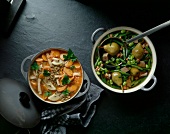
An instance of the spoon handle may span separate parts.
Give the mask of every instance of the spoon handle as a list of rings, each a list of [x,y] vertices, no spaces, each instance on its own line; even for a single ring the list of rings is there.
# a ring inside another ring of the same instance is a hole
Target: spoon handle
[[[126,43],[129,43],[141,38],[151,34],[161,29],[170,25],[170,20],[157,26],[151,29],[146,31],[141,34],[140,34],[133,38],[126,41]]]

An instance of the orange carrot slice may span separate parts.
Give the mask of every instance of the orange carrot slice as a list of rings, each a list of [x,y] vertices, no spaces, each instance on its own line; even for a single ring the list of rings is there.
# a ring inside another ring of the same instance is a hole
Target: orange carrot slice
[[[45,61],[47,61],[47,58],[45,54],[42,54],[42,59]]]
[[[73,61],[71,60],[70,60],[65,63],[65,67],[69,67],[73,65]]]
[[[63,71],[69,76],[73,76],[73,71],[72,70],[65,67],[64,66],[64,70]]]
[[[72,85],[67,88],[70,92],[75,92],[78,88],[78,86],[76,85]]]
[[[64,91],[67,87],[67,85],[63,86],[59,86],[56,88],[58,92],[60,92]]]
[[[60,56],[60,52],[57,50],[51,50],[50,56],[51,55],[53,57],[59,57]]]
[[[41,58],[37,58],[36,61],[39,62],[43,62],[43,59]]]

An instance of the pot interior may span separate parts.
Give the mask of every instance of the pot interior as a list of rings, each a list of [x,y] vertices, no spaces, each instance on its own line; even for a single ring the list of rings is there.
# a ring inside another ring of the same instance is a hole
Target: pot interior
[[[149,82],[153,75],[156,68],[156,64],[157,60],[155,49],[151,41],[148,37],[144,37],[144,38],[137,41],[130,44],[126,44],[129,46],[121,46],[124,45],[120,43],[120,38],[122,41],[131,38],[136,35],[142,33],[142,32],[136,29],[129,27],[117,27],[109,30],[102,34],[97,40],[94,45],[94,47],[92,51],[91,62],[92,69],[95,76],[98,81],[106,88],[112,91],[120,93],[130,93],[138,90],[143,87]],[[138,58],[134,53],[132,54],[133,49],[139,44],[139,42],[142,49],[142,57],[143,58],[139,57],[139,61],[137,62]],[[113,72],[119,73],[120,76],[123,82],[118,81],[122,84],[121,85],[116,83],[113,79]],[[127,87],[127,83],[133,74],[132,68],[136,68],[133,70],[136,70],[141,74],[140,77],[133,76],[133,79],[137,79],[128,83],[129,85]],[[111,52],[112,47],[116,48],[112,42],[114,42],[119,45],[119,52],[114,55],[112,50]],[[103,61],[104,52],[105,53],[109,53],[107,58],[110,60],[114,59],[112,60],[114,61],[110,63],[112,64],[105,63],[109,61]],[[107,73],[100,70],[109,71],[111,78],[107,79],[104,75]],[[126,71],[121,72],[123,67],[125,67],[129,69],[126,73]],[[140,82],[134,86],[130,85],[129,83],[137,83],[137,80],[142,82]],[[139,66],[139,64],[144,61],[145,63],[145,67],[143,66],[144,67]],[[150,56],[150,58],[144,58],[144,56]],[[116,60],[121,60],[117,64]],[[100,60],[97,65],[97,63],[98,58]],[[126,74],[129,77],[124,78]],[[109,83],[108,80],[113,81]],[[119,38],[117,41],[114,39]],[[131,62],[134,63],[134,64],[129,63]],[[148,64],[149,66],[151,68],[148,68]],[[112,67],[116,66],[116,68]],[[147,73],[147,76],[146,74],[143,73]],[[144,79],[145,74],[146,76]]]
[[[60,48],[50,48],[45,50],[44,50],[37,54],[33,59],[29,68],[28,73],[28,82],[31,89],[36,96],[41,100],[47,103],[54,104],[61,104],[67,102],[76,96],[79,92],[82,86],[83,82],[83,69],[81,63],[77,60],[72,61],[72,59],[67,59],[65,60],[63,56],[64,55],[68,58],[69,53],[75,56],[71,49],[67,50]],[[36,66],[40,66],[38,70],[36,70]],[[36,79],[33,78],[36,76]]]

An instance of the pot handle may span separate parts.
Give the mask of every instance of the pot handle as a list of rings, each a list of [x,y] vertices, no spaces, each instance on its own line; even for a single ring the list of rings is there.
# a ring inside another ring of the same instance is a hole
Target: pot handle
[[[97,29],[92,33],[91,38],[92,43],[95,44],[95,42],[96,42],[94,38],[96,34],[100,31],[106,31],[106,29],[104,28],[99,28]]]
[[[80,92],[74,97],[77,98],[78,98],[82,96],[87,93],[90,87],[90,80],[86,73],[85,72],[84,70],[84,79],[82,87],[86,89],[85,90],[81,92],[81,89]]]
[[[27,76],[28,72],[25,72],[24,69],[25,62],[28,60],[32,60],[32,58],[36,55],[34,54],[32,55],[31,55],[27,57],[22,61],[21,66],[21,72],[22,74],[25,79],[26,80],[27,80]]]
[[[146,91],[151,91],[149,90],[153,89],[157,82],[157,79],[153,74],[152,78],[154,81],[151,87],[148,88],[142,87],[141,90]]]

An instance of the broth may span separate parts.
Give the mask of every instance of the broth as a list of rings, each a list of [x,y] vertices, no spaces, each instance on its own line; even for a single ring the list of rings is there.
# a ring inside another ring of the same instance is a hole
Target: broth
[[[77,58],[71,50],[66,51],[59,49],[52,49],[43,53],[34,60],[31,66],[29,76],[29,81],[30,85],[34,91],[32,91],[42,99],[42,100],[52,102],[63,102],[73,97],[79,90],[83,82],[83,72],[82,67],[80,63],[77,59]]]

